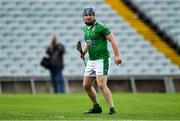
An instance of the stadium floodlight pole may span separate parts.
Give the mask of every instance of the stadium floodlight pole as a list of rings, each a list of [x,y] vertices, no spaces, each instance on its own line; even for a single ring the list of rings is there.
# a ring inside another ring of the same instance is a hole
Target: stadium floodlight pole
[[[77,43],[76,48],[81,54],[83,54],[82,47],[80,39]],[[86,66],[85,58],[84,57],[82,58],[85,66]]]

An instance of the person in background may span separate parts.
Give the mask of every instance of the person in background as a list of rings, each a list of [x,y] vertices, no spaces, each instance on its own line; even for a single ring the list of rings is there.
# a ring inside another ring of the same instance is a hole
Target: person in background
[[[46,53],[47,53],[49,57],[50,65],[51,65],[49,69],[52,82],[53,87],[54,89],[54,93],[64,93],[65,91],[64,79],[62,71],[63,71],[64,65],[63,60],[63,56],[65,52],[65,48],[64,45],[58,42],[57,43],[57,39],[56,36],[53,36],[53,38],[48,48],[47,49]]]

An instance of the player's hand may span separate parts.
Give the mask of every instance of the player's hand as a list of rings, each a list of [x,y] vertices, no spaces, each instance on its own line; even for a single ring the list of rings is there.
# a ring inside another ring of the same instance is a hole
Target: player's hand
[[[85,53],[83,52],[81,52],[80,55],[81,58],[83,59],[85,55]]]
[[[122,63],[122,62],[119,56],[115,56],[114,59],[115,64],[117,64],[117,65]]]

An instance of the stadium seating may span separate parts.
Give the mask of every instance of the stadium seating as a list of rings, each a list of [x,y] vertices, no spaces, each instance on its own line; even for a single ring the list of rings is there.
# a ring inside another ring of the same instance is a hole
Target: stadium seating
[[[180,6],[179,8],[180,1],[178,0],[148,0],[150,1],[144,0],[133,0],[132,2],[142,11],[146,14],[148,18],[150,18],[153,22],[153,23],[157,24],[160,29],[166,32],[167,35],[173,38],[173,40],[180,48],[180,35],[179,37],[180,29],[180,19],[179,15],[180,11]]]
[[[0,3],[0,70],[0,76],[49,76],[49,72],[39,65],[40,61],[45,54],[45,51],[53,35],[56,35],[59,41],[63,43],[66,48],[64,76],[82,76],[83,74],[84,66],[82,61],[79,57],[75,47],[77,40],[82,39],[82,33],[81,29],[83,25],[82,16],[82,10],[84,6],[89,5],[95,6],[98,20],[107,24],[115,35],[118,41],[118,44],[123,63],[117,67],[113,62],[113,51],[110,49],[112,61],[110,74],[119,76],[122,75],[128,76],[129,75],[167,75],[180,74],[180,69],[161,53],[151,46],[149,42],[145,41],[143,37],[136,32],[128,23],[107,5],[101,0],[96,1],[74,0],[25,0],[1,0]],[[159,1],[157,0],[133,0],[138,5],[142,6],[143,11],[144,9],[155,21],[158,15],[163,13],[162,9],[168,5],[171,0],[166,0],[168,4],[163,4],[160,10],[153,14],[153,5]],[[180,19],[176,15],[172,17],[176,23],[166,24],[166,17],[160,19],[164,19],[164,21],[160,20],[159,24],[162,28],[167,30],[170,35],[174,36],[179,43],[180,37],[177,33],[180,33],[179,25],[176,21]],[[177,26],[176,30],[166,29],[173,26]],[[171,9],[179,8],[172,2],[175,6]],[[170,12],[167,15],[175,15]],[[144,3],[148,1],[148,5]],[[178,4],[178,0],[176,0]]]

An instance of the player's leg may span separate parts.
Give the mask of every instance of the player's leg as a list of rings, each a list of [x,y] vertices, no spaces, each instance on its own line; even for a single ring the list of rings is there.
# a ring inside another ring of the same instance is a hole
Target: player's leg
[[[97,96],[95,95],[97,95],[95,90],[93,86],[94,80],[95,82],[95,77],[84,76],[83,85],[83,87],[87,93],[93,104],[98,104]]]
[[[109,109],[110,109],[109,114],[113,114],[116,113],[114,107],[112,96],[111,92],[107,85],[107,79],[109,71],[110,65],[110,59],[101,59],[103,60],[99,60],[96,65],[96,77],[97,83],[101,91],[102,92],[105,99],[108,105]]]
[[[106,83],[107,81],[107,76],[101,76],[103,75],[99,76],[101,75],[97,76],[97,83],[101,91],[102,92],[105,99],[107,103],[109,108],[110,108],[114,107],[113,100],[112,101],[112,96],[111,92]]]
[[[85,111],[85,114],[100,113],[102,112],[102,110],[97,99],[97,95],[95,90],[93,86],[94,80],[95,82],[95,77],[91,77],[85,76],[84,79],[83,83],[83,87],[86,91],[93,104],[93,108],[89,109],[86,113]]]
[[[101,91],[102,92],[105,99],[108,105],[109,109],[109,114],[113,114],[116,113],[113,102],[112,94],[110,90],[107,85],[107,76],[97,76],[97,83]]]

